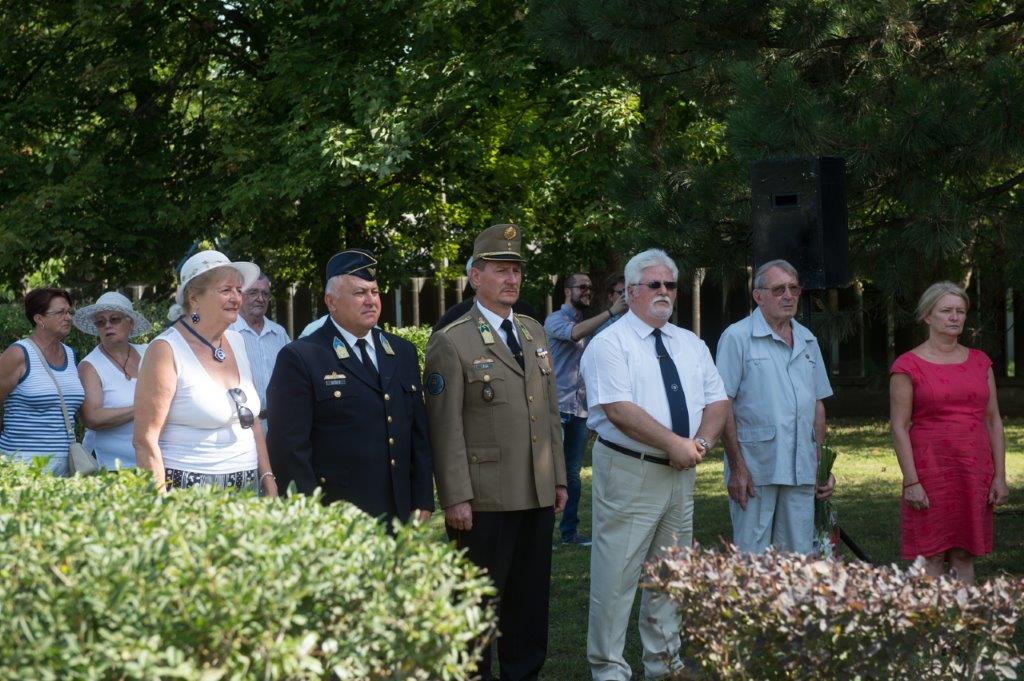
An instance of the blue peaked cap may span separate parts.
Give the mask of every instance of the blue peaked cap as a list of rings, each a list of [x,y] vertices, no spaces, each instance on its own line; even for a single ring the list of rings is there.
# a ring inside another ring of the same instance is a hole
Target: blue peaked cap
[[[328,281],[335,276],[342,275],[352,275],[368,281],[376,281],[375,267],[377,260],[367,251],[359,249],[350,249],[336,254],[328,262],[326,266],[325,280]]]

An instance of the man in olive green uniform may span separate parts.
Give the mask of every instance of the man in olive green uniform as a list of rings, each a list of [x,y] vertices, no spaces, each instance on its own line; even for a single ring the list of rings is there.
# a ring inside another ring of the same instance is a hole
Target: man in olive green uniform
[[[465,315],[431,336],[427,346],[425,378],[429,432],[434,455],[434,473],[449,535],[477,565],[487,568],[498,589],[499,632],[498,651],[501,679],[536,679],[546,657],[553,516],[564,508],[567,492],[556,386],[548,344],[542,325],[532,318],[512,313],[522,281],[521,233],[516,225],[495,225],[483,231],[475,241],[470,280],[476,292],[476,302]],[[489,646],[481,666],[482,679],[491,679]]]

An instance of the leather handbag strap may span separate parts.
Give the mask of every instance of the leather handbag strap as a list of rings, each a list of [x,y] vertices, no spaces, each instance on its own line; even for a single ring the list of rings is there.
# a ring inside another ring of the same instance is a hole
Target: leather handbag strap
[[[68,434],[72,436],[74,440],[75,432],[67,410],[61,388],[51,368],[42,351],[36,343],[30,338],[25,338],[26,342],[33,347],[43,365],[54,384],[57,390],[61,408]]]

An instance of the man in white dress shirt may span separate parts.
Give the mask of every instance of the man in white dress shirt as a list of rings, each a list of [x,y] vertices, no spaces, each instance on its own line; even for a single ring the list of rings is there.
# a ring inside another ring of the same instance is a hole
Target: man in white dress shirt
[[[253,374],[253,381],[259,396],[261,405],[267,405],[266,390],[275,365],[278,352],[291,340],[284,328],[266,316],[271,294],[271,282],[265,274],[261,274],[260,278],[249,288],[243,292],[243,299],[237,321],[229,327],[240,333],[244,341],[246,350]],[[266,411],[265,406],[259,415],[265,434],[267,429]]]
[[[629,312],[590,342],[580,364],[586,385],[589,411],[588,426],[599,434],[593,449],[593,533],[587,654],[594,680],[629,680],[632,670],[623,657],[626,629],[643,564],[671,545],[689,545],[692,541],[693,493],[697,465],[721,433],[730,407],[725,389],[706,345],[694,333],[669,323],[677,296],[678,268],[662,250],[651,249],[633,256],[624,269]],[[678,612],[669,599],[643,591],[638,622],[646,679],[668,677],[681,667]]]

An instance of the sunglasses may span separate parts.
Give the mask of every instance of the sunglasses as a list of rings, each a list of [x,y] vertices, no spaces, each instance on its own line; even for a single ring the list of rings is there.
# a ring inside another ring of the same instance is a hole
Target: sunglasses
[[[95,326],[99,328],[109,325],[115,326],[121,324],[126,318],[118,315],[114,315],[109,317],[99,317],[95,319]]]
[[[255,417],[251,409],[243,405],[247,402],[247,397],[243,390],[239,388],[230,388],[228,393],[235,403],[240,425],[244,428],[251,428],[255,421]]]
[[[645,286],[653,291],[658,291],[663,285],[667,291],[675,291],[678,286],[678,282],[674,281],[662,281],[653,280],[645,282],[638,282],[632,285],[639,286]]]
[[[567,288],[578,289],[584,292],[590,291],[594,288],[588,284],[584,284],[580,285],[574,285]]]
[[[797,284],[781,284],[769,288],[765,287],[761,287],[760,290],[766,290],[770,292],[772,296],[778,298],[783,296],[788,291],[795,296],[799,296],[802,291],[802,287]]]

